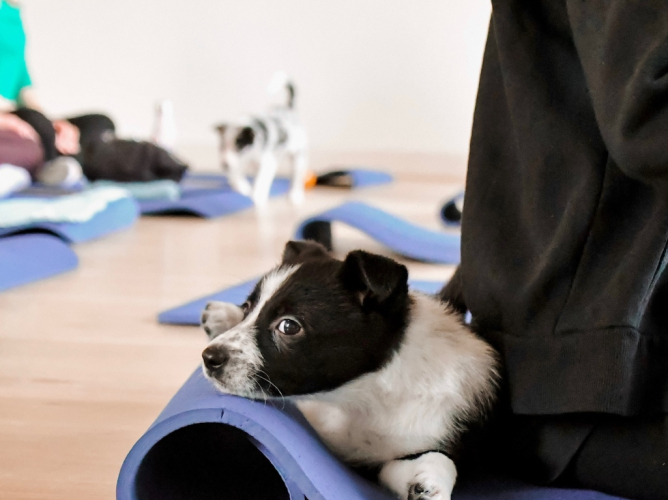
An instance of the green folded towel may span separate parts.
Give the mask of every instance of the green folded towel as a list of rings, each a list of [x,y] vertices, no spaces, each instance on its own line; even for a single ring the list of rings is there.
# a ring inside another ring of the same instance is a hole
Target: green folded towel
[[[181,188],[179,184],[171,180],[162,180],[143,182],[131,182],[125,183],[103,180],[93,182],[91,186],[114,186],[126,189],[136,200],[178,200],[181,196]]]
[[[0,201],[0,228],[20,226],[41,222],[60,222],[79,223],[88,221],[94,216],[105,209],[109,203],[131,196],[127,191],[118,187],[110,186],[106,187],[94,187],[79,193],[50,198],[34,198],[24,197],[7,199]]]

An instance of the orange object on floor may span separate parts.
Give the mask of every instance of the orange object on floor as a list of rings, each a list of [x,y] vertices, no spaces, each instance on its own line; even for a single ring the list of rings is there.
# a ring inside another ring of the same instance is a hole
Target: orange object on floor
[[[305,185],[306,189],[309,189],[314,188],[317,182],[317,176],[314,172],[310,171],[309,171],[306,176]]]

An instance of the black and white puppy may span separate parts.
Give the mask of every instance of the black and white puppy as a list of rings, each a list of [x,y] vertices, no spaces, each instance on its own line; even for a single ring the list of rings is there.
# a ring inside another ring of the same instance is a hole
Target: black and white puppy
[[[401,499],[449,499],[458,472],[450,457],[467,425],[483,418],[495,398],[497,363],[494,351],[463,324],[461,316],[435,297],[409,290],[407,268],[389,258],[354,250],[342,262],[330,256],[322,245],[310,242],[288,242],[280,265],[264,276],[242,306],[217,302],[209,303],[202,316],[202,324],[211,341],[203,353],[203,372],[220,391],[255,399],[284,396],[293,398],[302,413],[332,451],[350,464],[380,467],[379,481]]]
[[[307,172],[307,137],[294,108],[295,92],[294,86],[284,73],[278,73],[269,87],[283,87],[287,94],[287,100],[284,106],[275,107],[266,113],[243,118],[234,123],[219,124],[216,128],[219,135],[219,154],[222,167],[228,174],[230,184],[237,191],[252,198],[255,204],[261,206],[267,203],[272,183],[276,175],[280,162],[286,160],[291,163],[292,173],[291,189],[289,195],[291,201],[296,204],[303,202]],[[246,176],[253,165],[257,167],[257,173],[252,187]]]

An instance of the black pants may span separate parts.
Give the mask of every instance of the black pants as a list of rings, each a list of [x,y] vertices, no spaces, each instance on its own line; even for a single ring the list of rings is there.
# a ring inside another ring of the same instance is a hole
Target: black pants
[[[595,426],[572,461],[564,475],[565,482],[588,488],[600,490],[639,500],[655,500],[668,498],[668,416],[664,415],[659,417],[643,419],[632,419],[612,418]]]
[[[92,181],[103,179],[124,182],[150,181],[164,179],[179,181],[187,169],[187,165],[156,145],[146,142],[115,139],[115,126],[109,117],[99,114],[88,114],[66,120],[79,128],[81,152],[74,156],[82,166],[85,176]],[[50,120],[36,110],[21,108],[13,113],[31,125],[40,136],[44,151],[44,161],[49,161],[61,155],[55,147],[55,131]]]
[[[80,133],[80,143],[82,152],[93,143],[100,140],[107,135],[113,136],[115,132],[115,126],[112,120],[107,116],[100,114],[89,114],[67,119],[67,120],[78,128]],[[20,108],[13,113],[32,126],[36,131],[40,137],[44,152],[44,161],[49,161],[61,155],[56,149],[55,142],[56,135],[52,122],[48,118],[38,111],[28,108]],[[75,156],[81,163],[82,159],[81,153]]]
[[[580,415],[538,416],[510,416],[494,430],[491,440],[495,442],[489,467],[497,470],[501,468],[507,473],[532,482],[572,488],[591,489],[634,500],[668,500],[668,415],[662,415],[653,417],[635,418],[596,414]]]

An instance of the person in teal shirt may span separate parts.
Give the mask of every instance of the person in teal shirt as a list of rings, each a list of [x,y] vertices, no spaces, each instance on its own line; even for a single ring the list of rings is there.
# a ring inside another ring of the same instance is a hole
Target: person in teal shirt
[[[44,115],[32,87],[32,82],[26,61],[26,38],[19,3],[15,1],[0,0],[0,131],[8,132],[39,142],[43,150],[44,167],[38,170],[37,178],[45,182],[48,178],[58,181],[74,172],[75,177],[80,177],[81,167],[74,157],[81,152],[81,143],[85,136],[96,136],[107,130],[114,132],[113,122],[105,115],[92,115],[66,120],[51,120]]]
[[[37,166],[33,177],[45,184],[63,184],[67,182],[76,182],[84,174],[93,179],[103,179],[125,181],[164,179],[180,180],[187,166],[155,145],[116,139],[114,122],[108,116],[101,114],[92,114],[61,120],[51,120],[44,115],[34,92],[25,57],[26,36],[22,21],[20,5],[16,0],[0,0],[0,135],[10,132],[17,138],[37,142],[43,149],[43,164]],[[3,145],[0,139],[0,164],[3,160]],[[9,152],[11,148],[5,147],[5,152]]]
[[[25,59],[26,38],[18,4],[5,0],[0,0],[0,109],[5,111],[12,110],[17,104],[32,105],[31,85],[32,83]]]
[[[0,112],[11,112],[23,107],[41,112],[41,108],[32,87],[32,82],[25,58],[26,38],[18,2],[5,0],[0,0]],[[51,160],[59,153],[63,155],[76,155],[80,149],[79,140],[80,133],[76,126],[66,120],[53,120],[51,125],[55,134],[54,148],[44,145],[47,160]],[[31,127],[39,129],[38,125],[28,122],[25,117],[17,113],[20,118],[28,123]],[[49,149],[54,149],[53,153],[49,154]]]

